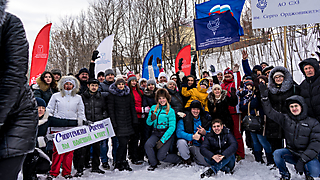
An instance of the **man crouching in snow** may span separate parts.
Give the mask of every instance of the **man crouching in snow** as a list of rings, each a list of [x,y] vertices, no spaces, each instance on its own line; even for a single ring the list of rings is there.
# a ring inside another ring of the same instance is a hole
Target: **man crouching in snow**
[[[206,135],[205,139],[200,148],[201,154],[205,157],[205,161],[212,166],[202,174],[201,173],[201,178],[213,176],[217,174],[219,170],[220,170],[226,173],[230,173],[234,169],[235,163],[235,154],[238,148],[238,144],[235,138],[231,132],[228,128],[224,127],[222,122],[219,118],[212,121],[212,129],[210,133]]]

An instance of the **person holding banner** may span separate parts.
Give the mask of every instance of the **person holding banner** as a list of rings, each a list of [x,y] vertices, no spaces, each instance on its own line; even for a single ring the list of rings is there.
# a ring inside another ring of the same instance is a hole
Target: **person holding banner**
[[[76,126],[81,126],[86,120],[84,109],[84,105],[81,96],[77,94],[80,88],[80,82],[73,76],[63,76],[58,83],[58,88],[60,92],[53,94],[46,109],[49,114],[49,127],[51,127],[51,134],[69,129]],[[50,172],[50,176],[46,179],[52,179],[56,177],[60,174],[60,167],[62,162],[62,176],[67,179],[72,178],[71,173],[72,168],[73,150],[62,154],[58,154],[56,147],[54,145],[52,159],[52,164]]]
[[[134,126],[138,125],[138,121],[134,100],[130,94],[130,88],[125,85],[125,80],[122,78],[117,78],[116,82],[112,84],[109,88],[109,93],[107,103],[108,110],[113,127],[116,135],[118,139],[119,145],[116,154],[116,163],[114,168],[121,171],[125,170],[132,171],[126,159],[128,143],[130,139],[130,136],[134,134]]]

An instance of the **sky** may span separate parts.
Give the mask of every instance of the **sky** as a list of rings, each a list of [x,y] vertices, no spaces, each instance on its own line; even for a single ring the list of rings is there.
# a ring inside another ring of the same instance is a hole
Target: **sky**
[[[9,0],[6,10],[11,13],[19,17],[22,21],[24,25],[25,30],[27,34],[27,38],[29,42],[30,49],[29,53],[31,53],[35,38],[40,30],[44,26],[48,23],[53,23],[52,28],[56,27],[60,23],[60,19],[66,16],[74,15],[78,15],[82,10],[86,11],[89,6],[89,3],[94,0]]]

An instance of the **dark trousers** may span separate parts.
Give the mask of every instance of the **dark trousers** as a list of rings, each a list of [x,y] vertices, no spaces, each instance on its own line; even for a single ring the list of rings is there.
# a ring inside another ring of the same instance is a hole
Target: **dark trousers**
[[[132,161],[143,160],[145,154],[144,145],[146,141],[144,133],[145,133],[145,124],[146,126],[145,119],[143,118],[139,118],[139,123],[137,127],[134,127],[135,134],[131,136],[130,135],[130,140],[128,146],[128,151],[129,157]]]
[[[50,168],[51,168],[50,164],[49,157],[45,158],[40,156],[39,152],[36,149],[34,152],[27,154],[23,164],[23,180],[33,180],[37,177],[36,174],[45,174],[45,173],[49,172]],[[44,152],[43,153],[44,155]]]
[[[158,160],[175,164],[179,163],[182,160],[175,154],[168,154],[169,149],[173,140],[172,137],[168,139],[162,147],[158,150],[157,154],[156,156],[154,148],[156,145],[157,141],[159,141],[163,134],[163,132],[158,132],[160,131],[155,130],[145,144],[145,150],[149,160],[151,166],[156,166],[158,162]]]
[[[13,157],[2,159],[0,161],[0,179],[3,180],[16,180],[19,172],[20,171],[24,160],[26,156],[27,155],[20,155],[22,156]]]
[[[282,138],[267,138],[267,139],[270,144],[272,148],[272,152],[276,151],[275,150],[284,148],[283,142]]]
[[[84,170],[85,164],[86,163],[88,163],[88,159],[90,158],[90,149],[92,145],[93,150],[92,153],[92,169],[98,169],[100,164],[100,142],[98,142],[75,150],[74,153],[73,164],[74,162],[74,167],[77,171],[81,172]]]
[[[127,147],[130,137],[131,136],[118,136],[118,140],[119,144],[116,155],[116,160],[117,162],[121,162],[126,161]]]

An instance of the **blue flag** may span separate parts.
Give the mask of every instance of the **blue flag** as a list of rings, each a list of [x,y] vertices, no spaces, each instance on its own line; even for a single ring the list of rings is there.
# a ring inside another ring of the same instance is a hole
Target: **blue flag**
[[[159,73],[159,69],[156,62],[157,56],[160,60],[161,58],[161,64],[162,62],[162,44],[158,44],[160,45],[155,46],[149,50],[149,51],[145,57],[144,59],[143,66],[142,74],[142,78],[146,78],[148,81],[149,77],[148,68],[148,64],[149,58],[150,58],[152,54],[153,56],[152,64],[155,76],[156,77],[158,77]]]
[[[239,28],[239,34],[241,37],[244,33],[243,34],[243,29],[240,24],[240,18],[243,7],[245,0],[212,0],[200,4],[196,4],[195,6],[196,12],[196,18],[198,19],[207,17],[211,15],[218,14],[225,12],[229,10],[230,10],[236,20],[237,20]]]
[[[200,19],[195,19],[194,22],[194,26],[196,42],[196,48],[197,50],[201,50],[210,48],[219,47],[231,44],[240,40],[238,23],[232,15],[230,11],[228,11],[222,14],[218,14],[204,18]]]

